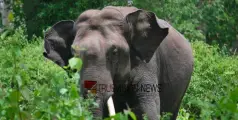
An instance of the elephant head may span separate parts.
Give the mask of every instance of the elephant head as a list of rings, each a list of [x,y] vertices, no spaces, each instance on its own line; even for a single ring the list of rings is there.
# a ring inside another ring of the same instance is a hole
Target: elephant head
[[[45,33],[44,44],[45,51],[44,51],[43,55],[57,64],[61,67],[68,65],[68,60],[74,56],[80,57],[83,61],[83,66],[80,72],[81,80],[81,93],[86,94],[86,92],[83,86],[85,80],[90,80],[97,81],[97,84],[102,84],[113,85],[117,84],[127,86],[131,83],[130,74],[131,69],[139,65],[141,61],[148,63],[150,61],[155,51],[168,33],[168,28],[163,24],[159,23],[155,14],[151,12],[131,7],[107,7],[101,10],[88,10],[84,12],[78,17],[76,21],[61,21],[57,23],[49,30]],[[117,94],[112,91],[101,92],[96,95],[96,101],[100,104],[95,116],[106,116],[107,112],[104,108],[104,103],[108,97]],[[84,51],[80,48],[86,49]]]

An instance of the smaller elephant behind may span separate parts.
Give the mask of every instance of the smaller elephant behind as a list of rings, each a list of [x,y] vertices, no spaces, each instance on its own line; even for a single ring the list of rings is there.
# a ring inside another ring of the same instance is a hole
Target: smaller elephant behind
[[[92,111],[95,117],[105,118],[109,116],[106,104],[107,99],[112,96],[116,112],[121,112],[129,106],[136,115],[139,120],[143,119],[143,114],[147,115],[149,120],[157,120],[162,112],[168,112],[172,113],[171,119],[176,119],[181,102],[190,81],[193,70],[193,58],[191,46],[187,40],[176,30],[169,24],[163,20],[157,18],[154,13],[133,7],[121,7],[109,6],[99,10],[87,10],[80,15],[75,22],[70,20],[62,21],[57,23],[49,30],[45,33],[44,44],[45,51],[43,55],[57,64],[62,67],[68,65],[68,60],[74,56],[80,57],[83,61],[82,70],[78,73],[81,77],[79,84],[81,89],[80,93],[85,97],[87,94],[87,89],[84,88],[84,83],[89,80],[94,81],[99,85],[114,85],[113,90],[100,92],[100,87],[96,87],[97,94],[95,95],[95,99],[99,106]],[[133,86],[148,86],[159,85],[159,90],[151,91],[144,91],[140,89],[132,90]],[[124,91],[118,91],[120,86],[123,86]],[[84,48],[87,50],[77,49],[75,48]]]

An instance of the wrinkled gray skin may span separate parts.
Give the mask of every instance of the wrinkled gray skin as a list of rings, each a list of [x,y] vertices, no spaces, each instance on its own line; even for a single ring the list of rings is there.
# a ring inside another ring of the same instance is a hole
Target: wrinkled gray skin
[[[169,112],[173,114],[172,119],[176,119],[180,104],[186,90],[189,84],[193,68],[193,59],[191,46],[187,40],[168,23],[156,17],[154,13],[147,11],[138,9],[134,7],[118,7],[108,6],[101,10],[88,10],[82,13],[75,22],[71,21],[62,21],[55,24],[51,29],[46,32],[44,46],[45,50],[43,54],[47,58],[53,61],[61,67],[68,65],[68,61],[71,57],[76,56],[83,58],[83,67],[81,73],[81,92],[84,97],[87,94],[85,89],[83,89],[83,84],[85,80],[92,80],[97,81],[98,84],[114,84],[114,92],[104,92],[96,94],[96,100],[99,104],[99,108],[92,111],[95,117],[108,117],[108,110],[106,106],[106,102],[109,96],[113,96],[116,112],[121,112],[129,106],[139,119],[142,119],[144,113],[146,114],[150,120],[156,120],[162,112]],[[134,84],[161,84],[161,92],[143,92],[139,90],[136,91],[116,92],[116,85],[123,85],[128,89]],[[83,51],[79,48],[86,48],[86,51]],[[72,45],[77,47],[71,48]]]

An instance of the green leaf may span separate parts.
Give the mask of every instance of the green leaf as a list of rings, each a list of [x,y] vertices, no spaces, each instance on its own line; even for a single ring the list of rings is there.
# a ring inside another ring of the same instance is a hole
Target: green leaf
[[[14,50],[14,54],[13,55],[17,57],[19,57],[21,55],[21,51],[19,47],[15,47]]]
[[[227,71],[223,74],[232,75],[236,73],[233,71]]]
[[[129,110],[129,114],[133,120],[136,120],[136,117],[134,113],[130,111]]]
[[[45,113],[39,110],[35,112],[34,115],[36,118],[41,118],[44,114]]]
[[[74,83],[73,85],[72,83],[70,93],[70,97],[74,99],[79,97],[77,87]]]
[[[74,57],[69,60],[69,65],[71,69],[72,70],[76,69],[77,71],[77,72],[81,70],[82,64],[82,60],[79,58]]]
[[[29,101],[30,99],[30,92],[31,92],[27,87],[23,87],[20,91],[22,95],[25,99]]]
[[[16,104],[18,101],[20,97],[20,95],[18,91],[16,90],[12,91],[10,94],[10,98],[9,96],[11,103],[12,103]]]
[[[30,112],[22,111],[20,112],[21,116],[21,119],[24,120],[30,119]]]
[[[2,38],[0,39],[5,39],[10,32],[10,30],[5,30],[7,31],[4,31],[0,37]]]
[[[238,100],[238,88],[235,89],[235,90],[230,93],[230,97],[232,101],[237,102]],[[237,107],[238,107],[238,106],[237,105]]]
[[[61,87],[60,92],[62,95],[66,93],[68,90],[66,88],[62,88]]]
[[[70,66],[63,66],[63,68],[67,70],[68,68],[69,70]]]
[[[22,85],[22,80],[20,75],[16,75],[15,78],[17,82],[19,87],[23,86]]]
[[[14,18],[13,12],[11,12],[8,14],[8,18],[9,22],[13,22]]]

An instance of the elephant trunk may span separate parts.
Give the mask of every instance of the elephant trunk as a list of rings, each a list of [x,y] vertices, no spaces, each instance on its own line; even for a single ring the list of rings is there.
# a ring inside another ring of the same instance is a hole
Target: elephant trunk
[[[103,117],[101,118],[109,117],[109,115],[113,115],[115,114],[115,110],[112,98],[113,92],[113,85],[112,78],[110,72],[106,71],[106,69],[103,70],[102,67],[92,66],[88,67],[87,64],[85,65],[81,72],[81,78],[80,82],[81,87],[80,87],[82,92],[81,92],[86,99],[89,92],[93,93],[95,98],[96,103],[99,105],[98,107],[93,109],[92,112],[95,118],[96,117]],[[87,67],[86,69],[85,66]]]

